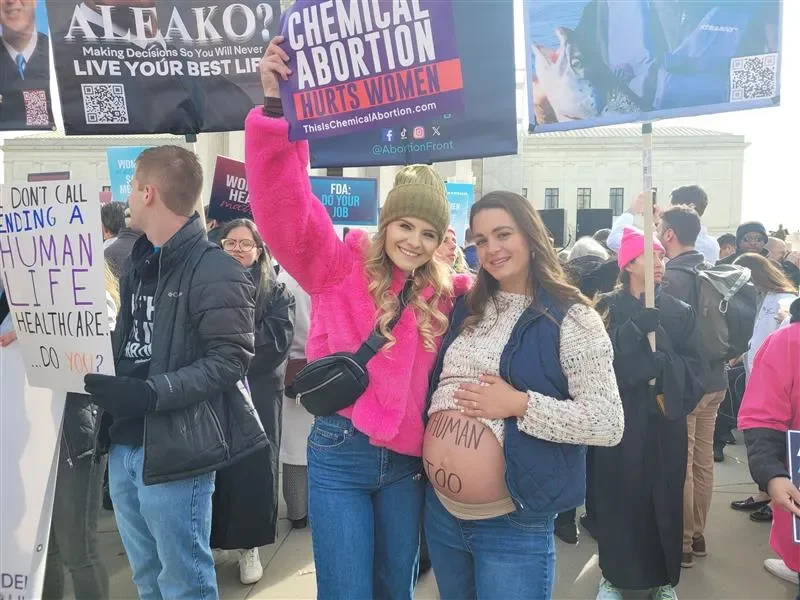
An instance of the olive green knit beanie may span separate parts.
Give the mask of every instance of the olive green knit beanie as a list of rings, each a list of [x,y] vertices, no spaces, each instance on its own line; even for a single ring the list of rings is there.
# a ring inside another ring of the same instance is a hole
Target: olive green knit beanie
[[[379,226],[383,230],[390,222],[406,217],[415,217],[430,223],[438,233],[440,243],[444,238],[449,225],[450,215],[445,186],[439,174],[431,167],[427,165],[418,164],[403,167],[396,175],[393,188],[391,189],[381,210]]]

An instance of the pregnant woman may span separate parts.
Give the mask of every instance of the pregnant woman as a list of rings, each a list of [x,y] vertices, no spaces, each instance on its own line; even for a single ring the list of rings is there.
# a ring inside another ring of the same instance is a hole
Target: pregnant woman
[[[623,434],[623,413],[614,375],[612,347],[601,319],[578,289],[568,283],[539,216],[524,198],[510,192],[492,192],[473,205],[470,226],[475,238],[481,268],[475,289],[457,302],[434,374],[423,451],[424,463],[430,484],[426,493],[425,527],[434,571],[442,598],[550,598],[554,579],[553,523],[555,515],[584,503],[586,444],[615,446]]]

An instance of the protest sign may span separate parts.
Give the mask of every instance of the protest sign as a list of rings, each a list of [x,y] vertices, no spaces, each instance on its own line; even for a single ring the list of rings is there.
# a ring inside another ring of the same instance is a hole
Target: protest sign
[[[22,2],[16,10],[9,10],[0,16],[0,37],[3,42],[0,46],[0,131],[54,129],[50,89],[50,41],[47,32],[47,14],[44,0]]]
[[[146,3],[135,0],[84,3],[79,0],[46,0],[66,134],[119,134],[152,133],[194,134],[204,132],[241,130],[248,111],[264,101],[258,66],[267,42],[279,32],[280,0],[243,0],[239,2],[209,3],[202,0],[162,0]]]
[[[281,84],[281,95],[291,140],[315,138],[390,126],[411,116],[424,114],[429,118],[462,111],[464,101],[461,63],[455,38],[452,0],[373,0],[369,2],[346,2],[339,0],[299,0],[283,15],[281,31],[292,74],[287,82]]]
[[[360,226],[376,226],[378,218],[378,191],[376,179],[360,178],[310,177],[312,192],[324,205],[334,225],[355,227]]]
[[[528,75],[530,128],[543,132],[713,113],[777,105],[779,101],[780,0],[747,0],[742,2],[679,0],[667,3],[656,3],[643,0],[615,2],[531,0],[524,2]]]
[[[216,163],[210,198],[208,217],[223,222],[243,218],[252,219],[247,187],[247,183],[244,163],[226,157],[218,156]]]
[[[19,343],[15,342],[5,348],[0,348],[0,395],[3,401],[0,437],[3,445],[0,454],[0,507],[0,599],[41,599],[59,455],[60,432],[66,394],[30,386],[25,377],[25,368]],[[6,328],[0,325],[0,335],[10,329],[10,319]]]
[[[459,246],[465,246],[465,234],[469,224],[469,216],[471,207],[474,202],[474,185],[467,183],[446,183],[446,189],[450,210],[450,223],[456,232],[457,242]]]
[[[789,430],[787,434],[788,458],[789,468],[792,482],[796,487],[800,487],[800,431],[796,430]],[[793,524],[793,539],[794,543],[800,543],[800,519],[794,515],[792,516]]]
[[[114,202],[127,202],[128,197],[131,192],[131,184],[135,171],[135,162],[141,152],[148,147],[137,146],[135,147],[111,147],[107,148],[107,157],[109,172],[109,178],[111,185],[111,197]]]
[[[517,150],[516,87],[514,56],[513,3],[509,0],[473,0],[452,3],[456,47],[462,69],[464,108],[460,114],[451,113],[437,116],[430,112],[410,114],[392,124],[382,121],[373,130],[343,135],[337,129],[337,136],[310,140],[311,165],[315,168],[426,163],[515,154]]]
[[[10,183],[3,186],[0,196],[0,265],[5,293],[31,385],[63,391],[84,392],[83,378],[86,373],[114,374],[106,300],[99,195],[99,188],[93,183],[67,181],[40,183]]]

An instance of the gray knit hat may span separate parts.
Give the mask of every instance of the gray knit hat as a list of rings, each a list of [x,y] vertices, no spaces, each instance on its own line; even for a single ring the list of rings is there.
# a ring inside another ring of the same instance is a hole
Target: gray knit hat
[[[403,167],[396,175],[393,188],[391,189],[381,210],[379,226],[382,230],[391,222],[404,217],[416,217],[429,223],[436,229],[440,242],[444,239],[450,220],[449,204],[447,200],[445,185],[438,173],[431,166],[419,164]]]

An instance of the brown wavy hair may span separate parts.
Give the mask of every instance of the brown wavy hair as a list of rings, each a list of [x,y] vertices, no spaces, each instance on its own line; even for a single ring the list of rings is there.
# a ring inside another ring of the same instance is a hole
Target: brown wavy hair
[[[534,306],[537,302],[537,291],[542,288],[552,297],[557,304],[567,305],[576,303],[591,306],[591,302],[581,293],[579,289],[570,283],[559,261],[555,249],[550,241],[548,232],[539,214],[526,199],[515,193],[507,191],[494,191],[484,196],[472,206],[470,214],[470,229],[474,232],[474,220],[477,214],[487,209],[501,209],[510,214],[517,228],[526,239],[529,248],[533,255],[528,272],[528,293]],[[491,301],[496,303],[496,294],[499,290],[499,282],[482,267],[478,273],[477,279],[466,299],[470,314],[462,326],[462,331],[477,325],[483,317],[487,303]]]
[[[758,254],[752,253],[744,253],[735,260],[734,264],[748,268],[751,272],[751,280],[756,287],[774,293],[786,293],[797,294],[798,290],[783,272],[779,266],[767,258]]]
[[[437,339],[446,332],[449,318],[439,308],[440,301],[452,294],[452,285],[451,270],[442,262],[433,258],[412,273],[413,282],[408,307],[414,310],[418,328],[426,350],[432,352],[437,351]],[[395,344],[396,339],[387,327],[399,307],[399,299],[391,290],[394,265],[386,252],[386,228],[384,227],[373,237],[366,250],[365,267],[368,283],[368,290],[378,308],[375,330],[388,340],[381,350],[387,350]],[[429,287],[433,289],[433,295],[426,301],[420,293]]]

